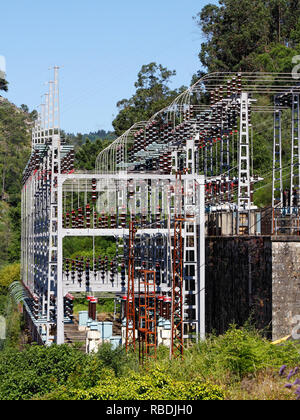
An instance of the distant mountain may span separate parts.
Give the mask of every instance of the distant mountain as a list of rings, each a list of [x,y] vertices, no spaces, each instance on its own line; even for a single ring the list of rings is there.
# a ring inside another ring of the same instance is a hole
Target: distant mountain
[[[116,139],[118,137],[112,132],[103,130],[99,130],[96,132],[91,132],[87,134],[77,133],[78,134],[71,133],[67,133],[64,135],[68,143],[75,145],[75,149],[77,149],[83,145],[88,139],[91,143],[95,143],[98,140],[107,140],[112,141]]]

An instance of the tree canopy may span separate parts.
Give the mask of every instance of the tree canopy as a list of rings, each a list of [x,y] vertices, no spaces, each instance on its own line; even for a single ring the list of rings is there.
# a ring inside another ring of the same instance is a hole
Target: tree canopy
[[[300,41],[300,0],[220,0],[219,6],[207,4],[195,18],[205,37],[205,41],[201,46],[199,57],[202,65],[210,72],[221,71],[257,71],[261,69],[261,63],[257,62],[256,57],[261,54],[265,54],[271,51],[280,52],[284,51],[288,55],[287,50],[294,50]],[[275,44],[281,44],[282,50],[274,50]]]
[[[111,140],[104,140],[98,139],[93,142],[88,138],[84,144],[76,151],[75,160],[75,167],[78,169],[91,171],[95,169],[95,165],[96,159],[99,153],[111,143]]]
[[[119,136],[137,122],[147,120],[158,111],[169,105],[178,94],[186,89],[185,87],[172,90],[169,86],[172,77],[176,75],[176,70],[169,70],[161,65],[154,62],[147,65],[143,65],[137,76],[137,80],[135,84],[136,91],[131,98],[120,100],[117,104],[119,111],[117,116],[112,123],[116,134]]]

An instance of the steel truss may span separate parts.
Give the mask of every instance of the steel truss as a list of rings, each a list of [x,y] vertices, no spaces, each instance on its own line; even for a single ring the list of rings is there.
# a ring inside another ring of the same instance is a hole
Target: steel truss
[[[134,249],[135,233],[136,233],[134,223],[133,221],[129,221],[129,233],[128,256],[128,270],[127,293],[127,297],[126,320],[126,350],[127,352],[131,347],[134,351],[136,347],[136,329],[135,320],[136,316],[135,309],[135,270],[134,253],[135,247]]]

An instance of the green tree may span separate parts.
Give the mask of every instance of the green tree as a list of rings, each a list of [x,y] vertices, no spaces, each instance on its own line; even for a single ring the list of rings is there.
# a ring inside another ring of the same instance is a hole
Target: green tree
[[[20,107],[23,112],[28,113],[29,113],[29,107],[27,105],[23,104],[22,103]]]
[[[117,103],[119,113],[112,123],[116,133],[119,136],[128,129],[135,123],[139,121],[148,120],[151,116],[171,103],[172,101],[178,94],[186,89],[184,86],[179,89],[171,90],[169,84],[172,77],[176,75],[176,70],[170,70],[153,62],[147,65],[143,65],[137,77],[137,80],[135,84],[136,91],[130,99],[123,99]]]
[[[85,170],[89,170],[91,171],[95,169],[95,165],[96,159],[99,153],[112,142],[109,140],[102,140],[98,139],[94,142],[91,142],[88,138],[85,143],[77,150],[75,158],[75,165],[77,169]]]
[[[8,91],[8,83],[5,79],[1,78],[0,79],[0,90],[7,91]]]
[[[20,265],[19,263],[15,263],[4,267],[0,270],[0,292],[5,293],[7,292],[8,288],[12,283],[16,281],[20,281]]]
[[[11,204],[16,205],[20,200],[20,195],[22,175],[22,171],[25,166],[30,154],[30,132],[28,128],[32,121],[28,115],[20,111],[13,105],[6,101],[0,104],[0,192],[1,198],[7,201]]]
[[[30,154],[31,149],[30,146],[31,141],[30,137],[30,127],[36,115],[36,110],[29,113],[23,111],[28,111],[28,107],[24,105],[19,109],[8,101],[4,99],[0,103],[0,205],[0,240],[3,239],[0,251],[0,267],[4,264],[18,260],[20,255],[20,205],[22,182],[22,173]]]
[[[204,7],[200,13],[195,18],[206,39],[202,44],[199,56],[201,63],[209,72],[222,71],[257,71],[261,69],[255,59],[257,55],[267,53],[278,43],[287,48],[295,48],[299,39],[300,0],[220,0],[220,6],[210,4]]]

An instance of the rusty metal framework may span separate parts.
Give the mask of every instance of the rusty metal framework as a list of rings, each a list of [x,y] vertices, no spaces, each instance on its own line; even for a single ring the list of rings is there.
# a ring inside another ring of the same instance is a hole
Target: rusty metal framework
[[[183,231],[185,219],[183,216],[183,188],[181,172],[176,173],[175,197],[176,203],[175,209],[174,232],[173,255],[173,270],[172,293],[172,314],[171,353],[176,359],[178,356],[183,357],[184,341],[184,331],[183,327],[184,315],[183,311],[184,301],[183,303],[184,296],[183,292],[184,288],[184,260],[183,256],[184,250],[184,244]]]
[[[184,278],[183,255],[183,226],[185,219],[181,216],[176,216],[174,226],[174,237],[173,260],[173,276],[172,299],[172,332],[171,341],[172,339],[171,348],[172,356],[176,358],[183,356],[184,344],[184,339],[183,322],[184,318],[183,309],[183,286]]]

